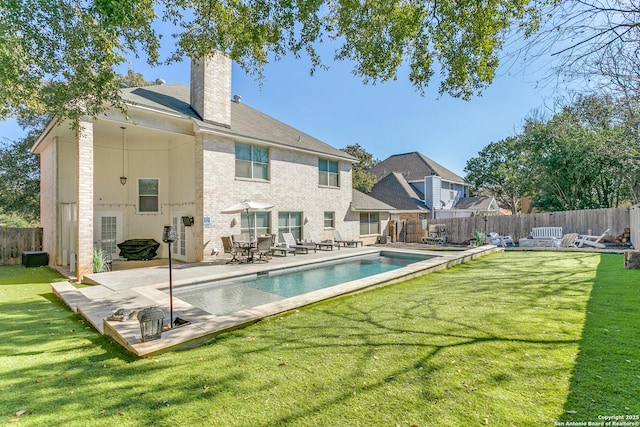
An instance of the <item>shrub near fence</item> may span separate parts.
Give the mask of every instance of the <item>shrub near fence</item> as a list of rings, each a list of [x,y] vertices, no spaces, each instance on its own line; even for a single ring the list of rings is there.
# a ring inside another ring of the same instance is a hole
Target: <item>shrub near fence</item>
[[[42,238],[43,232],[42,228],[8,228],[2,227],[0,230],[0,265],[5,265],[20,264],[22,261],[22,251],[42,251]]]
[[[461,244],[471,240],[474,231],[487,232],[496,232],[502,235],[511,235],[516,242],[521,238],[528,236],[532,228],[549,226],[562,227],[563,233],[571,233],[586,234],[590,231],[593,235],[598,235],[610,228],[609,234],[605,240],[610,240],[624,233],[625,229],[631,227],[630,214],[630,208],[607,208],[601,209],[581,210],[498,216],[478,216],[462,218],[431,219],[426,221],[425,228],[430,224],[443,224],[446,228],[447,240],[452,243]]]

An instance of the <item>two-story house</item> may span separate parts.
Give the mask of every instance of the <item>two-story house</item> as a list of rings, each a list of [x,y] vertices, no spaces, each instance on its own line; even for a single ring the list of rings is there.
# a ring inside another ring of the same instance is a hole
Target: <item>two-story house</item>
[[[169,84],[123,89],[122,95],[127,107],[126,117],[119,109],[111,108],[97,119],[83,118],[76,133],[66,122],[57,126],[53,120],[31,148],[41,159],[41,220],[44,231],[44,250],[50,254],[51,265],[76,265],[78,279],[91,272],[94,247],[118,257],[117,244],[127,239],[152,238],[161,243],[164,226],[171,224],[177,228],[178,241],[172,245],[172,254],[176,259],[189,262],[206,260],[222,246],[220,237],[252,230],[254,234],[291,232],[302,240],[308,231],[317,231],[329,238],[334,227],[346,238],[363,238],[360,230],[384,230],[386,215],[370,215],[370,205],[361,212],[353,205],[352,164],[357,161],[354,157],[242,103],[240,97],[231,97],[231,59],[220,52],[205,59],[192,62],[190,85]],[[245,199],[271,204],[274,208],[258,212],[244,212],[233,215],[222,213],[225,208]],[[158,257],[167,257],[167,245],[161,244]],[[377,224],[362,224],[373,220]]]
[[[458,175],[429,158],[417,152],[401,154],[393,155],[377,164],[370,170],[378,179],[369,195],[395,208],[395,214],[418,215],[417,220],[434,218],[464,217],[474,215],[496,215],[499,209],[494,197],[469,197],[470,184]]]

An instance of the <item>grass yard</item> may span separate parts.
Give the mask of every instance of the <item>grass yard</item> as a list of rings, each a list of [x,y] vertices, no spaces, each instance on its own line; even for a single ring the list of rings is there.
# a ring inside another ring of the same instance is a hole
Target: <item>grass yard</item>
[[[30,426],[485,426],[549,426],[602,421],[598,416],[639,416],[640,271],[624,270],[622,255],[567,252],[504,252],[392,286],[315,305],[220,336],[200,348],[138,360],[93,330],[81,317],[73,314],[52,295],[48,282],[60,279],[48,268],[0,267],[0,361],[0,424]]]

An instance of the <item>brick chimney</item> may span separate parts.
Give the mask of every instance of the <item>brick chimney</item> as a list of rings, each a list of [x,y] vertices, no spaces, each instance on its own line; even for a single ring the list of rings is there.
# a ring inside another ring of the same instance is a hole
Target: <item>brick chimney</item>
[[[201,59],[193,59],[191,63],[190,90],[190,105],[196,111],[203,121],[227,127],[231,126],[231,78],[232,62],[230,57],[218,51],[212,55]]]

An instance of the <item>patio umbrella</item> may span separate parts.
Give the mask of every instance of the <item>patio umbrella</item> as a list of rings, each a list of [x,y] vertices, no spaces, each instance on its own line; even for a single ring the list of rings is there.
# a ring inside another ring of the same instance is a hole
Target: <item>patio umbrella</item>
[[[274,207],[274,205],[269,203],[253,201],[249,200],[245,200],[241,202],[228,207],[222,210],[221,213],[230,214],[245,212],[248,214],[250,212],[261,211],[265,211],[270,209]],[[252,241],[252,227],[249,221],[250,234],[250,238]],[[250,220],[250,216],[248,219]]]

